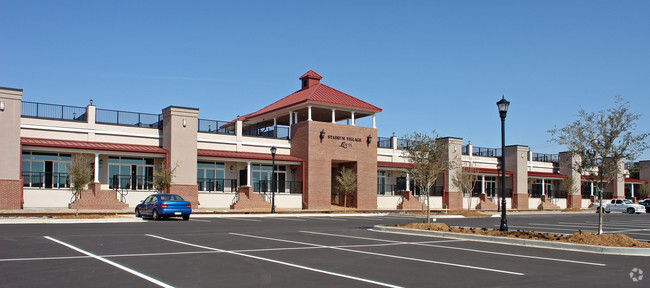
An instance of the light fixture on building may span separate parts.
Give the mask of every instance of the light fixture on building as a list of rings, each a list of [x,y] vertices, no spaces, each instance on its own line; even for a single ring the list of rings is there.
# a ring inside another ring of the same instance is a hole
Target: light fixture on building
[[[93,106],[93,99],[90,99],[89,103],[90,101],[90,106]]]
[[[323,140],[325,136],[325,131],[323,130],[325,129],[321,130],[320,134],[319,138],[320,136],[321,143],[322,141]]]
[[[0,111],[4,111],[5,109],[5,101],[0,101]]]
[[[234,168],[234,166],[232,165],[230,165],[230,170],[233,170]]]
[[[187,124],[186,119],[183,119],[182,125],[184,126],[182,127],[186,127]]]
[[[211,125],[208,125],[208,132],[211,132]]]
[[[372,142],[372,137],[373,136],[369,135],[367,137],[367,143],[369,146]]]

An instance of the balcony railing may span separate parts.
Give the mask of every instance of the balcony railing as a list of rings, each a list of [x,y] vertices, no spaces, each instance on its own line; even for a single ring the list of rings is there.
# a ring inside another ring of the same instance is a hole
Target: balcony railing
[[[154,128],[161,129],[163,119],[162,114],[153,114],[123,111],[102,109],[96,109],[96,115],[95,119],[96,123],[139,127]]]
[[[227,179],[205,178],[197,178],[198,191],[209,192],[237,192],[237,179]]]
[[[557,154],[551,154],[537,153],[533,153],[533,156],[532,161],[547,162],[559,163],[559,155]]]
[[[252,125],[248,125],[243,128],[243,135],[247,136],[260,137],[272,138],[281,139],[289,139],[289,126],[268,126]]]
[[[114,174],[109,180],[109,189],[115,189],[138,190],[153,190],[153,176],[135,175],[120,175]]]
[[[391,138],[389,137],[378,137],[377,143],[377,147],[380,148],[392,148]]]
[[[46,172],[38,172],[22,171],[23,185],[24,187],[41,188],[69,188],[68,177],[68,173]]]
[[[293,194],[302,194],[302,181],[280,181],[274,184],[278,187],[275,189],[276,193],[280,193],[284,194],[288,193]],[[272,187],[272,181],[267,180],[263,180],[253,184],[254,192],[258,192],[267,193],[272,192],[274,187]]]
[[[469,148],[468,150],[469,146],[467,145],[462,145],[461,151],[462,153],[462,155],[469,155]]]
[[[547,198],[552,199],[566,199],[567,197],[567,191],[563,190],[546,190],[548,191],[544,191]],[[539,188],[528,189],[529,197],[532,198],[540,198],[542,195],[542,190]]]
[[[480,147],[474,146],[473,149],[472,154],[473,156],[490,157],[501,157],[502,153],[501,149],[493,148]]]
[[[397,139],[397,149],[406,150],[409,148],[408,142],[407,139]]]
[[[221,128],[229,122],[225,121],[210,120],[202,119],[198,119],[198,132],[221,134],[234,135],[235,133],[234,129],[234,125],[229,127]]]
[[[50,119],[63,120],[78,121],[82,122],[86,121],[87,109],[86,107],[69,106],[23,101],[21,103],[21,116],[24,117],[43,118]]]

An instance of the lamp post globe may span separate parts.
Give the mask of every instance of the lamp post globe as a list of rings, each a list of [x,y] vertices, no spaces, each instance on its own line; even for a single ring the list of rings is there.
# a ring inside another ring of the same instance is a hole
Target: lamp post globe
[[[270,149],[272,157],[272,166],[271,185],[272,194],[271,201],[272,206],[271,209],[271,213],[275,213],[275,206],[274,202],[275,198],[275,192],[276,188],[274,188],[278,185],[275,185],[275,157],[277,149],[274,145]]]
[[[505,120],[509,106],[510,102],[508,101],[502,95],[502,99],[495,104],[497,104],[501,121],[501,157],[501,181],[500,185],[501,205],[501,214],[500,231],[508,231],[506,212],[505,185],[506,166],[505,163]]]

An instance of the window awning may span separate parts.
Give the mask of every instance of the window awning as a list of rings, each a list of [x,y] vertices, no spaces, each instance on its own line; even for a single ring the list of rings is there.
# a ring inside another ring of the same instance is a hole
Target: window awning
[[[79,149],[84,150],[116,151],[125,152],[153,153],[156,154],[166,154],[167,150],[157,146],[142,145],[115,143],[84,141],[63,140],[22,137],[21,142],[22,146],[40,147],[59,148]]]

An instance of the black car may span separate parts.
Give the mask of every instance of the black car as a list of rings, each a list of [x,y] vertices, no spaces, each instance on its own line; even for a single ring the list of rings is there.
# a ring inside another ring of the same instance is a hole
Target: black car
[[[650,199],[646,199],[646,200],[639,202],[639,204],[645,206],[646,212],[649,213],[650,213]]]

